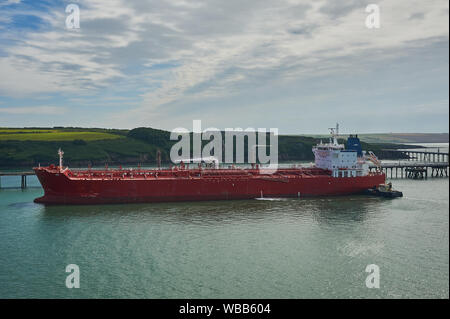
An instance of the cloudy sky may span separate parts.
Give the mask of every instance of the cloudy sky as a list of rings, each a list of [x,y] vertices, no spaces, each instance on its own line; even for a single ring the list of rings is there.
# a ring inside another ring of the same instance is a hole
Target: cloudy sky
[[[338,120],[346,132],[448,132],[449,94],[449,0],[317,0],[313,1],[295,0],[102,0],[64,1],[0,0],[0,126],[12,127],[35,126],[72,126],[130,128],[142,126],[170,129],[177,127],[192,128],[192,120],[200,119],[204,128],[252,127],[279,128],[280,133],[323,133]],[[368,3],[376,3],[380,9],[381,27],[369,29],[365,24]],[[66,8],[72,2],[80,7],[80,29],[66,28]]]

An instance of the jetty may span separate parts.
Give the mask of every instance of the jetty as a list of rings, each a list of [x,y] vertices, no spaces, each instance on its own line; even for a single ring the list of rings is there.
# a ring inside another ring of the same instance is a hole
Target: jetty
[[[400,154],[406,159],[401,160],[397,162],[383,162],[378,166],[372,163],[369,167],[370,171],[379,170],[383,171],[388,178],[401,178],[424,179],[431,177],[448,177],[449,161],[449,152],[440,152],[439,147],[436,152],[432,151],[410,150],[394,150],[384,149],[384,151]]]
[[[449,153],[444,152],[440,152],[438,147],[438,151],[434,152],[428,151],[420,151],[414,150],[416,151],[406,150],[401,150],[383,149],[383,151],[394,153],[399,153],[403,155],[402,157],[406,158],[409,161],[434,162],[432,163],[439,162],[449,162]]]
[[[402,161],[404,162],[390,163],[383,163],[378,167],[373,164],[369,166],[369,171],[374,171],[378,169],[384,172],[387,178],[404,178],[421,179],[431,177],[448,177],[449,162],[414,162]]]
[[[21,187],[22,189],[27,188],[27,176],[35,175],[34,171],[20,171],[18,172],[0,172],[0,188],[2,188],[1,179],[2,176],[21,176]]]

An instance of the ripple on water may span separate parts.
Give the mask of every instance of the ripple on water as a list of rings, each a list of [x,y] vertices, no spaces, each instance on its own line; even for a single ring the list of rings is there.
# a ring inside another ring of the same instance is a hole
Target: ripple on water
[[[227,298],[315,298],[346,297],[369,298],[448,297],[448,227],[448,180],[422,182],[396,180],[394,185],[405,193],[405,198],[395,200],[358,196],[319,198],[246,200],[240,201],[84,206],[40,206],[31,201],[41,194],[41,190],[0,190],[0,242],[2,254],[0,261],[0,297],[74,297]],[[83,288],[76,292],[68,292],[64,286],[65,266],[73,262],[80,266]],[[365,288],[365,267],[372,262],[380,266],[382,288],[376,291]]]

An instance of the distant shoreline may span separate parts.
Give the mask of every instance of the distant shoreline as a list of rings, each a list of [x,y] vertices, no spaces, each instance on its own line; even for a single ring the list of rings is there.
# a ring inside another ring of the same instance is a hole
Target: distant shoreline
[[[449,143],[450,140],[449,133],[357,133],[358,137],[364,142],[371,143],[394,143],[398,144],[419,143]],[[67,127],[26,127],[22,128],[4,127],[0,127],[0,141],[4,139],[4,135],[9,134],[18,134],[55,133],[58,131],[63,131],[67,133],[84,133],[88,132],[91,134],[95,133],[100,134],[114,134],[124,136],[134,129],[119,129],[97,128]],[[316,134],[300,133],[298,134],[279,134],[283,136],[302,137],[309,137],[323,139],[328,138],[330,134]],[[151,129],[160,132],[169,132],[161,129]],[[356,133],[343,133],[340,135],[344,136]]]
[[[130,130],[122,130],[93,128],[56,127],[52,128],[0,128],[0,168],[29,168],[40,165],[45,166],[57,162],[58,158],[56,152],[60,147],[65,153],[64,157],[65,163],[74,168],[91,166],[102,167],[106,165],[141,166],[155,165],[158,152],[164,165],[170,165],[170,150],[176,141],[170,140],[170,132],[156,129],[143,127]],[[326,140],[329,136],[317,137],[302,135],[282,135],[278,136],[279,152],[279,162],[300,161],[313,161],[312,147],[322,140]],[[362,141],[363,149],[372,151],[381,159],[404,159],[405,154],[389,151],[393,149],[422,148],[409,140],[401,143],[384,142],[393,138],[392,134],[373,135],[363,134],[358,134]],[[414,136],[431,136],[436,134],[416,134]],[[345,134],[340,142],[344,143]],[[409,133],[408,138],[414,138]],[[371,142],[364,141],[371,138]],[[439,139],[434,138],[433,142]],[[441,138],[443,134],[438,134]]]
[[[358,135],[362,142],[378,144],[376,143],[401,143],[406,144],[413,143],[449,143],[449,133],[375,133],[371,134],[363,133]],[[328,135],[304,135],[316,138],[326,138]]]

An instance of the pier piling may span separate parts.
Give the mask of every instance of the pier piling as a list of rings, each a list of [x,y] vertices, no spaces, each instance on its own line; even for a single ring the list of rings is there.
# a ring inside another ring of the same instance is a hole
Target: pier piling
[[[20,176],[21,178],[21,183],[20,188],[23,189],[27,188],[27,176],[34,175],[35,175],[35,173],[31,171],[25,171],[23,172],[0,172],[0,188],[2,188],[1,179],[2,176]]]
[[[386,175],[386,177],[394,178],[399,178],[426,179],[430,176],[436,178],[448,177],[449,163],[441,162],[416,162],[407,160],[409,161],[394,163],[382,163],[380,168]],[[372,165],[368,167],[370,171],[377,169],[376,165]],[[400,170],[400,175],[398,171],[398,170]]]

